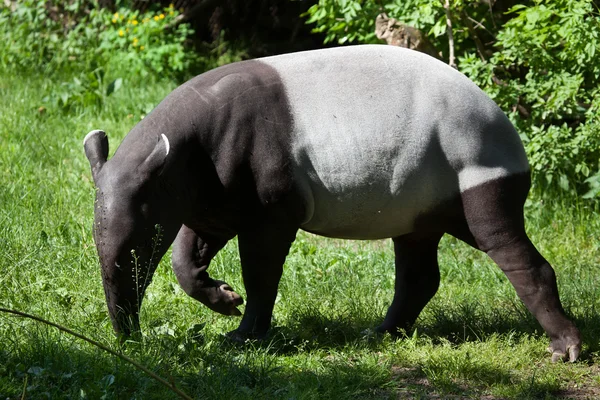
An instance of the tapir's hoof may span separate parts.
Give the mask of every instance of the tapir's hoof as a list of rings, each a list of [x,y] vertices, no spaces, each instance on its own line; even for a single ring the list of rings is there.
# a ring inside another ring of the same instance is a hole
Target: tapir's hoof
[[[581,350],[580,346],[572,345],[574,346],[570,346],[565,350],[557,349],[553,349],[551,345],[548,350],[552,355],[551,361],[554,363],[560,361],[564,361],[575,362],[578,358]]]
[[[212,310],[221,314],[231,316],[241,316],[242,314],[237,307],[243,304],[243,298],[232,289],[226,282],[215,280],[211,282],[210,286],[202,289],[205,293],[205,298],[201,299],[200,301]]]
[[[568,348],[566,352],[560,350],[556,350],[548,349],[552,354],[551,361],[554,363],[560,361],[564,361],[575,362],[579,355],[580,349],[574,346]]]
[[[408,328],[403,328],[392,326],[394,327],[385,326],[385,324],[383,324],[375,328],[375,332],[380,335],[386,334],[386,333],[390,334],[393,338],[397,339],[399,338],[406,337],[408,330]]]
[[[267,338],[267,333],[258,333],[241,331],[239,328],[235,330],[231,331],[226,334],[226,338],[233,342],[237,344],[243,344],[249,341],[259,341],[263,340]]]
[[[571,338],[557,339],[553,340],[547,350],[552,354],[551,362],[565,361],[574,362],[578,359],[581,349],[581,341],[578,334],[577,334],[575,339]]]

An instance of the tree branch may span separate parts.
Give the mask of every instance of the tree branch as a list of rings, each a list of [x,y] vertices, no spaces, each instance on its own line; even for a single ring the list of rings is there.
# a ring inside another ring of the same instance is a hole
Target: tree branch
[[[449,44],[449,60],[448,64],[457,70],[457,66],[455,60],[454,45],[454,41],[452,29],[452,24],[449,0],[444,0],[444,8],[446,12],[446,18],[447,32]]]
[[[486,62],[485,52],[485,48],[475,30],[471,21],[472,20],[467,13],[466,10],[462,10],[461,14],[462,20],[466,27],[471,37],[475,43],[477,51],[481,60]],[[482,25],[479,22],[478,25]]]

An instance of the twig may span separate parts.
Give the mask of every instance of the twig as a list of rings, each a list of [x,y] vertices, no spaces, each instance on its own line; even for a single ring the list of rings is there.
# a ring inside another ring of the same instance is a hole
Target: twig
[[[21,398],[21,400],[25,400],[25,398],[27,390],[28,375],[25,375],[24,383],[23,386],[23,390]]]
[[[467,28],[469,34],[475,43],[477,51],[481,60],[485,62],[486,61],[485,54],[485,49],[471,22],[472,20],[467,13],[465,9],[461,13],[463,22]],[[479,22],[478,25],[482,25]]]
[[[4,312],[31,319],[54,327],[62,331],[85,341],[119,358],[133,365],[144,372],[151,377],[165,386],[183,399],[192,400],[192,398],[179,389],[173,384],[167,381],[134,360],[124,355],[114,351],[102,344],[94,340],[90,339],[67,328],[33,315],[10,309],[0,308],[0,312]]]
[[[446,18],[447,30],[449,45],[449,60],[448,64],[452,67],[456,69],[457,67],[455,60],[454,47],[454,42],[452,29],[452,25],[449,0],[444,0],[444,7],[446,14]]]
[[[489,8],[489,12],[491,17],[492,24],[495,30],[497,28],[494,17],[493,10],[493,1],[489,1],[488,4]]]
[[[481,22],[476,20],[470,16],[468,16],[468,18],[471,22],[475,23],[474,28],[480,28],[485,30],[488,34],[492,36],[495,41],[496,38],[493,32],[486,28],[486,26]]]

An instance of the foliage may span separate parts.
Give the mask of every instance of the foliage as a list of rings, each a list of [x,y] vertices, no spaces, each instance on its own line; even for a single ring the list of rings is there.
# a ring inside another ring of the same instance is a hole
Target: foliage
[[[310,7],[304,15],[308,17],[307,22],[317,24],[313,31],[314,33],[325,33],[324,43],[328,43],[335,40],[338,44],[344,44],[353,42],[368,43],[375,43],[379,41],[375,38],[374,27],[374,15],[377,15],[377,11],[380,7],[373,1],[346,1],[348,0],[334,1],[320,0],[318,3]]]
[[[59,88],[44,99],[46,102],[51,101],[64,111],[68,111],[75,107],[81,106],[82,107],[99,106],[103,105],[107,97],[111,95],[122,87],[123,78],[117,78],[105,85],[105,70],[100,67],[90,72],[83,72],[77,77],[73,77],[71,81],[63,82]]]
[[[461,63],[464,71],[485,90],[509,113],[522,134],[540,188],[550,188],[557,185],[562,189],[582,191],[584,182],[597,169],[600,156],[600,121],[598,114],[600,103],[600,65],[596,62],[600,47],[600,18],[591,0],[562,0],[549,2],[537,1],[532,7],[516,6],[509,11],[513,17],[498,34],[496,46],[500,49],[487,61],[481,61],[472,54],[465,56]]]
[[[448,51],[448,45],[446,35],[446,15],[442,0],[402,0],[384,1],[362,0],[320,0],[305,13],[308,23],[315,24],[314,33],[326,33],[324,41],[327,43],[335,41],[339,44],[356,43],[382,43],[375,37],[375,18],[379,13],[384,13],[408,25],[416,28],[428,35],[435,48],[447,57]],[[483,26],[487,26],[493,18],[498,18],[498,15],[487,15],[488,7],[482,2],[473,2],[462,0],[456,0],[451,3],[456,20],[452,20],[456,31],[454,35],[455,45],[459,51],[463,48],[471,48],[473,44],[469,37],[468,30],[464,21],[469,17],[479,20]]]
[[[123,8],[113,14],[106,8],[92,7],[78,19],[68,15],[81,13],[81,9],[89,4],[83,1],[76,1],[64,9],[66,16],[53,10],[46,1],[26,0],[18,3],[14,12],[5,6],[0,15],[0,48],[2,56],[1,61],[3,65],[14,65],[23,68],[44,68],[49,71],[60,69],[71,71],[76,70],[92,70],[99,66],[103,67],[112,62],[135,73],[148,73],[181,72],[189,68],[197,58],[183,45],[192,32],[187,24],[173,24],[178,13],[172,5],[158,12],[148,12],[141,14],[137,11]]]
[[[142,13],[123,8],[114,13],[83,0],[71,2],[61,10],[44,0],[25,0],[18,3],[14,11],[7,6],[0,10],[0,65],[25,69],[48,74],[69,73],[76,76],[62,84],[60,90],[50,96],[54,104],[67,110],[76,107],[84,107],[103,103],[107,97],[120,87],[123,81],[121,76],[174,76],[186,73],[198,64],[198,57],[185,44],[193,31],[184,23],[174,24],[179,12],[171,6],[159,11]],[[107,74],[113,77],[106,79]]]
[[[175,24],[175,19],[179,13],[171,5],[160,12],[156,13],[148,12],[141,14],[137,11],[131,11],[127,9],[121,9],[110,17],[110,25],[108,20],[104,21],[105,29],[101,31],[101,40],[100,49],[107,53],[118,52],[126,56],[124,62],[130,62],[133,67],[142,71],[147,68],[154,72],[161,74],[167,71],[173,71],[180,72],[189,69],[197,59],[191,52],[186,51],[185,42],[194,31],[186,24]],[[107,11],[102,11],[103,16],[107,19]]]
[[[509,116],[522,134],[533,172],[535,188],[538,194],[554,193],[556,189],[583,194],[590,199],[599,193],[600,171],[598,161],[600,157],[600,65],[596,62],[600,48],[600,18],[593,0],[537,0],[512,7],[505,14],[502,7],[511,2],[496,1],[491,8],[486,2],[450,1],[455,51],[458,56],[458,68],[487,92]],[[446,15],[442,0],[383,1],[379,2],[364,0],[320,0],[307,13],[307,23],[315,23],[314,31],[326,33],[326,41],[365,43],[377,42],[373,33],[376,14],[382,12],[425,33],[444,59],[448,57],[448,40],[446,36]]]

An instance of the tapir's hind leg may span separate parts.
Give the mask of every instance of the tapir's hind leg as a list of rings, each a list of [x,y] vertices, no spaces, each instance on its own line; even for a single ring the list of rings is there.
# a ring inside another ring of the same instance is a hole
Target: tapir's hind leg
[[[560,303],[554,270],[536,249],[529,239],[524,229],[523,207],[529,188],[530,182],[529,173],[499,179],[477,186],[461,194],[467,224],[477,247],[488,254],[501,268],[515,288],[519,297],[542,326],[551,339],[550,349],[553,361],[567,357],[572,361],[577,360],[581,347],[580,333],[575,326],[566,316]]]
[[[443,234],[444,233],[413,233],[394,238],[395,262],[396,273],[395,282],[395,293],[394,298],[383,323],[377,330],[397,334],[400,329],[409,329],[415,321],[423,308],[435,294],[439,286],[440,278],[439,268],[437,260],[437,252],[438,244]]]
[[[212,310],[225,315],[242,315],[236,307],[243,303],[242,299],[227,283],[212,279],[206,271],[211,260],[222,247],[227,243],[227,239],[205,238],[199,237],[193,230],[183,225],[178,234],[173,247],[172,266],[180,285],[188,295],[204,304]]]

